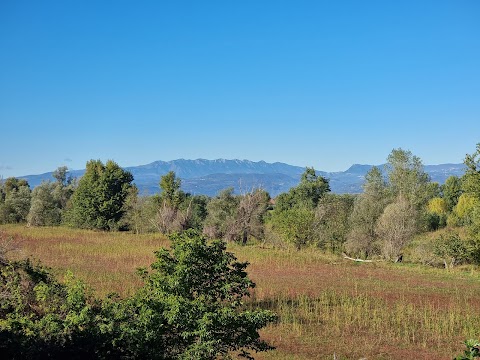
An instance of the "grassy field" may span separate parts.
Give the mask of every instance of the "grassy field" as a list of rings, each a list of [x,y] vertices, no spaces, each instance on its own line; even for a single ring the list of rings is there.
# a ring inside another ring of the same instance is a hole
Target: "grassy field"
[[[244,247],[233,244],[228,247],[240,260],[252,263],[248,269],[250,276],[257,284],[252,296],[251,305],[272,309],[280,315],[280,321],[262,331],[262,336],[278,348],[274,351],[257,355],[257,359],[333,359],[334,353],[338,359],[450,359],[463,349],[462,341],[467,338],[480,337],[480,271],[448,271],[404,264],[397,265],[382,263],[356,263],[313,250],[298,251],[266,248],[254,245]],[[10,254],[17,258],[32,257],[51,267],[60,275],[69,268],[102,296],[113,291],[128,296],[140,283],[134,272],[137,267],[148,266],[153,260],[153,251],[170,243],[161,235],[136,235],[124,233],[108,233],[58,228],[27,228],[23,226],[0,226],[0,231],[13,238],[18,249]]]

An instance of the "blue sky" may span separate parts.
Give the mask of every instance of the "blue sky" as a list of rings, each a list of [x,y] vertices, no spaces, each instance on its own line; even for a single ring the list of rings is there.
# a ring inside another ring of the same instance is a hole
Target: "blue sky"
[[[329,171],[344,170],[354,163],[381,164],[393,148],[409,149],[427,164],[461,162],[466,153],[472,153],[480,137],[480,4],[478,0],[391,1],[109,1],[37,1],[1,0],[0,5],[0,176],[6,177],[48,172],[64,164],[74,169],[82,168],[89,159],[113,159],[122,166],[145,164],[156,160],[233,158],[284,162]]]

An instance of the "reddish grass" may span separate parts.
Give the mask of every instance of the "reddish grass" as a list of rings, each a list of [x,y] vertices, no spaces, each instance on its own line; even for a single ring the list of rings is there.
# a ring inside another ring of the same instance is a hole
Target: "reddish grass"
[[[262,330],[262,337],[277,347],[275,351],[256,355],[257,359],[333,359],[334,352],[338,359],[358,359],[364,357],[368,359],[451,359],[453,355],[462,351],[462,341],[468,337],[480,337],[480,276],[478,272],[469,274],[456,271],[450,272],[418,266],[394,265],[382,263],[360,264],[323,254],[314,250],[297,251],[261,248],[257,246],[242,247],[233,244],[228,247],[243,261],[250,261],[249,275],[258,284],[252,293],[251,306],[259,305],[271,308],[280,314],[279,322]],[[1,226],[0,230],[15,238],[21,249],[14,254],[16,258],[31,256],[51,267],[60,275],[68,268],[95,289],[100,296],[114,291],[124,295],[132,293],[141,283],[134,273],[136,268],[148,266],[154,259],[153,251],[169,244],[165,237],[158,235],[137,236],[132,234],[84,231],[61,228],[26,228],[19,226]]]
[[[470,295],[466,300],[480,311],[480,301],[476,300],[480,297],[480,287],[478,281],[469,277],[457,276],[453,282],[449,277],[439,276],[435,274],[404,271],[401,267],[393,267],[384,264],[380,265],[364,264],[360,265],[352,263],[347,260],[335,264],[323,263],[311,264],[307,266],[297,267],[290,265],[279,266],[272,268],[267,265],[254,263],[249,268],[250,277],[260,285],[256,292],[257,298],[270,297],[279,293],[289,297],[294,297],[301,294],[312,296],[326,289],[334,289],[348,292],[353,295],[360,292],[384,299],[389,303],[403,300],[416,305],[428,304],[447,309],[455,299],[455,294],[461,293]]]

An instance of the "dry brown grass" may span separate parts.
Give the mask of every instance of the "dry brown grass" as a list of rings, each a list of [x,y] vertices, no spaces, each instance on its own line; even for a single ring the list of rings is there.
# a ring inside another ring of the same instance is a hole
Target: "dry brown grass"
[[[279,314],[280,320],[262,331],[262,336],[277,347],[276,351],[257,355],[257,359],[333,359],[334,352],[338,359],[450,359],[462,350],[462,341],[467,338],[480,336],[480,276],[478,271],[463,272],[406,265],[394,265],[382,263],[359,264],[313,250],[298,251],[263,248],[259,246],[244,247],[232,244],[228,247],[242,260],[250,261],[249,275],[258,284],[252,295],[251,305],[274,309]],[[140,236],[124,233],[109,233],[57,228],[25,228],[21,226],[1,226],[2,230],[15,238],[22,250],[16,257],[33,256],[60,272],[70,269],[94,288],[101,296],[113,290],[124,295],[131,293],[140,283],[134,272],[137,267],[149,265],[153,259],[153,251],[162,246],[168,246],[168,241],[161,235]]]
[[[12,225],[3,225],[0,229],[12,237],[18,250],[10,254],[17,259],[29,257],[40,261],[51,268],[58,274],[62,274],[68,269],[94,289],[100,295],[104,295],[110,292],[116,292],[123,295],[128,295],[140,285],[139,277],[135,274],[136,268],[148,266],[154,259],[154,251],[163,246],[168,246],[169,242],[164,236],[158,234],[144,235],[134,235],[120,232],[114,233],[91,231],[57,227],[28,228],[24,226]]]

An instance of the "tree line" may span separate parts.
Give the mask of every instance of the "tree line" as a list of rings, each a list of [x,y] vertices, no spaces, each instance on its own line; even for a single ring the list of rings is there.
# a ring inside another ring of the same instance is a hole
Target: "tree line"
[[[374,167],[366,174],[362,194],[331,194],[328,179],[318,175],[313,168],[306,168],[297,186],[273,199],[263,189],[252,189],[240,195],[234,194],[233,189],[225,189],[213,197],[185,193],[181,188],[181,181],[173,171],[159,178],[159,193],[152,196],[142,195],[134,184],[132,174],[111,161],[92,160],[87,163],[85,175],[78,180],[70,178],[66,167],[59,168],[53,174],[55,181],[44,182],[31,191],[25,179],[8,178],[0,184],[0,223],[24,222],[32,226],[66,225],[79,228],[105,230],[124,230],[139,233],[157,232],[171,234],[193,229],[212,239],[220,239],[246,244],[250,241],[258,241],[277,246],[291,246],[300,249],[311,245],[325,251],[366,259],[379,258],[392,261],[400,261],[416,235],[444,228],[449,228],[433,241],[419,243],[411,258],[424,263],[441,263],[448,267],[467,262],[479,263],[480,256],[480,143],[474,153],[465,157],[466,173],[461,177],[450,176],[443,185],[431,181],[418,157],[403,149],[394,149],[387,158],[385,169]]]

